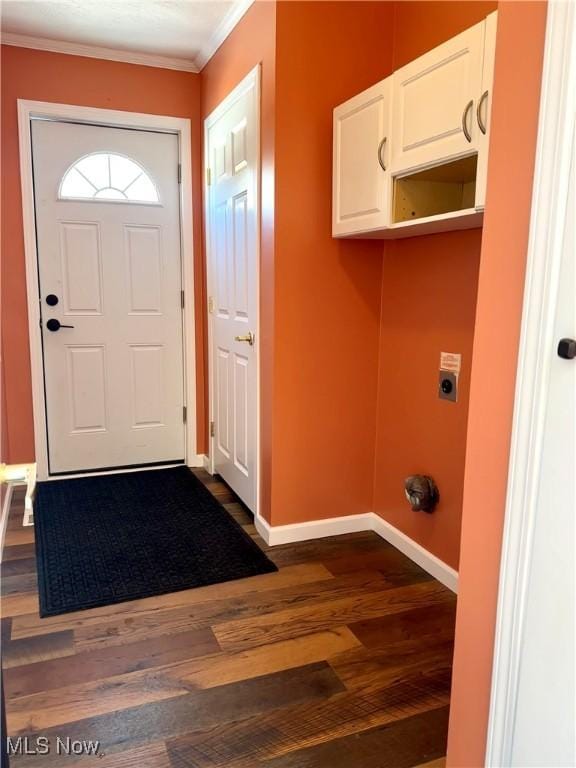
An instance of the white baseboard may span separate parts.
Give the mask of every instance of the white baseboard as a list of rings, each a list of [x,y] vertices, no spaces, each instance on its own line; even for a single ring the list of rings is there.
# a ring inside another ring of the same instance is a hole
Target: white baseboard
[[[307,522],[277,526],[271,526],[262,518],[255,518],[256,527],[269,546],[303,541],[356,532],[371,530],[371,513],[366,514],[345,516]]]
[[[271,543],[270,542],[270,534],[271,526],[261,517],[255,514],[254,520],[254,524],[258,533],[267,544]]]
[[[191,468],[200,468],[204,466],[204,462],[205,456],[202,454],[192,454],[187,460],[186,465]]]
[[[279,526],[272,526],[260,516],[255,518],[256,529],[268,545],[272,546],[303,541],[356,532],[372,531],[387,541],[452,591],[458,592],[458,572],[379,516],[374,513],[366,513],[358,515],[353,515]]]
[[[412,539],[379,516],[372,512],[372,530],[387,541],[452,591],[458,593],[458,572]]]
[[[203,461],[202,463],[202,467],[210,474],[212,474],[211,460],[209,456],[205,454],[202,457]]]

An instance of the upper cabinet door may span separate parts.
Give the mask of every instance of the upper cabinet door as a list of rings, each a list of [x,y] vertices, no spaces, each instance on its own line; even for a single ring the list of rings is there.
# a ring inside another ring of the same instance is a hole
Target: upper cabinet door
[[[482,82],[482,90],[478,100],[475,116],[476,126],[479,130],[478,139],[478,165],[476,191],[476,209],[480,211],[484,209],[486,196],[486,190],[491,113],[497,26],[497,10],[486,17]]]
[[[438,162],[477,150],[480,131],[476,121],[476,107],[481,94],[485,21],[483,21],[451,39],[398,70],[393,74],[392,173]]]
[[[391,78],[387,78],[334,109],[333,140],[333,187],[332,228],[334,237],[387,227],[389,220],[390,178],[389,173],[390,131],[390,104]]]

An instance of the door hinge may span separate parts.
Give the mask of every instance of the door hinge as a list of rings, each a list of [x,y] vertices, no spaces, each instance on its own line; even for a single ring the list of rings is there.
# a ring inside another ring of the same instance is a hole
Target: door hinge
[[[206,169],[206,183],[209,187],[210,186],[212,182],[211,177],[211,169],[212,168],[208,167]]]
[[[213,437],[215,436],[215,425],[214,421],[210,421],[210,436]]]
[[[213,314],[214,310],[214,299],[211,295],[208,299],[208,310],[210,314]]]
[[[181,163],[179,163],[177,169],[177,173],[178,183],[181,184],[182,180],[182,167]]]
[[[184,308],[185,306],[185,294],[184,290],[181,290],[181,308]]]
[[[187,421],[187,407],[185,404],[183,407],[183,422],[186,423]]]

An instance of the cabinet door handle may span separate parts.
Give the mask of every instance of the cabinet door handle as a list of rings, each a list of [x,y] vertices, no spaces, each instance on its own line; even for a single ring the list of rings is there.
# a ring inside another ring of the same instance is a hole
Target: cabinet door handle
[[[468,142],[472,142],[472,137],[467,125],[469,112],[473,107],[473,100],[471,100],[466,106],[463,113],[462,118],[462,129],[465,136]]]
[[[483,134],[486,134],[487,128],[485,123],[483,123],[481,113],[482,107],[488,96],[488,89],[482,95],[478,103],[477,108],[477,121],[480,129]]]
[[[382,151],[386,143],[387,139],[388,138],[384,137],[379,144],[377,153],[378,155],[378,160],[381,167],[383,171],[386,171],[386,166],[384,161],[382,157]]]

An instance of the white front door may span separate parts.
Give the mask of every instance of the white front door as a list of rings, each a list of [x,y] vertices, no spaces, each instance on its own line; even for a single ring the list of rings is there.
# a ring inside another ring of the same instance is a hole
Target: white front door
[[[207,163],[211,179],[207,194],[208,207],[207,224],[211,318],[211,416],[213,424],[212,456],[214,471],[221,475],[251,510],[256,511],[257,480],[257,336],[258,223],[260,219],[257,204],[258,180],[258,80],[255,72],[206,121],[207,147]]]
[[[31,128],[47,425],[50,474],[183,461],[185,451],[178,162],[178,136],[162,133],[33,119]]]

